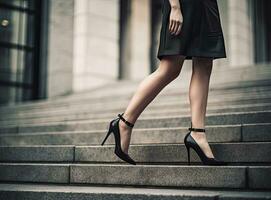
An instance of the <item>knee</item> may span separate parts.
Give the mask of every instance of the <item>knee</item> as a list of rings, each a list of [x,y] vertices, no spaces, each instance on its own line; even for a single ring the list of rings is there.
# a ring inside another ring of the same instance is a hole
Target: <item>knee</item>
[[[159,68],[158,67],[157,72],[163,79],[172,80],[176,79],[179,75],[180,73],[180,69],[175,69],[178,67],[174,67],[170,68],[170,67],[166,69]]]
[[[157,69],[157,73],[162,77],[169,80],[173,80],[177,78],[179,75],[181,71],[182,65],[181,67],[180,63],[176,62],[173,60],[169,60],[165,61],[161,61],[159,68]]]
[[[172,67],[172,69],[168,68],[169,69],[158,70],[160,71],[160,75],[166,78],[173,79],[177,78],[179,76],[180,72],[180,70],[178,69],[176,69]]]
[[[213,60],[211,59],[202,58],[198,58],[194,60],[193,61],[193,71],[192,69],[193,74],[198,74],[202,77],[208,77],[206,78],[210,77],[212,70],[213,64]]]

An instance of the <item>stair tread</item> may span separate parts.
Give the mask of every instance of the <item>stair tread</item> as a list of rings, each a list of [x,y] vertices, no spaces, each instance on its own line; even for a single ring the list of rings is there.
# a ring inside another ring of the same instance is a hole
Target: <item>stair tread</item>
[[[3,182],[11,181],[20,182],[58,183],[85,184],[101,184],[149,186],[176,187],[214,188],[265,189],[270,189],[270,178],[271,166],[199,166],[195,165],[189,166],[165,165],[139,165],[117,164],[67,164],[37,163],[0,163],[0,181]]]
[[[87,91],[84,92],[71,94],[67,96],[60,96],[60,97],[43,100],[38,100],[18,103],[10,105],[0,105],[0,111],[4,109],[9,109],[28,108],[34,105],[41,105],[46,106],[51,103],[63,102],[68,101],[73,101],[79,99],[87,98],[92,97],[88,100],[92,99],[101,100],[101,98],[105,98],[109,96],[103,94],[107,94],[106,90],[110,91],[112,87],[113,88],[117,87],[120,89],[124,87],[127,88],[124,93],[127,97],[129,94],[130,96],[129,91],[133,90],[138,84],[138,81],[119,81],[112,84],[112,83],[105,86],[101,88],[95,92],[95,90]],[[255,81],[242,81],[219,84],[214,85],[210,84],[210,93],[214,91],[221,90],[225,90],[225,91],[237,89],[237,90],[244,89],[252,90],[254,88],[258,89],[259,88],[270,87],[270,80],[257,80]],[[170,85],[161,92],[161,95],[167,95],[168,91],[174,91],[179,94],[180,93],[179,89],[180,88],[173,85]],[[125,84],[122,83],[125,82]]]
[[[113,152],[114,148],[114,144],[102,146],[98,145],[76,146],[78,145],[36,145],[14,146],[0,146],[0,161],[22,162],[23,161],[32,162],[30,161],[39,162],[95,162],[120,162]],[[210,145],[214,153],[218,159],[222,159],[227,162],[236,163],[271,163],[271,142],[241,142],[236,143],[211,143]],[[187,161],[186,149],[184,144],[178,144],[130,144],[130,154],[137,162],[146,163],[181,163]],[[191,162],[199,162],[199,159],[193,151],[191,155]]]
[[[106,131],[105,128],[102,130],[95,130],[95,129],[67,131],[60,130],[58,131],[54,130],[45,132],[41,129],[41,132],[32,132],[6,133],[0,134],[0,145],[20,145],[18,146],[27,145],[88,145],[99,144],[103,138]],[[222,143],[229,142],[242,142],[271,141],[271,123],[252,123],[250,124],[219,125],[206,125],[206,133],[209,142],[218,142]],[[181,126],[177,126],[175,127],[161,127],[135,128],[132,133],[134,133],[131,139],[131,144],[160,143],[182,143],[185,135],[188,131],[187,127]],[[106,144],[113,144],[114,142],[113,138],[109,137]]]
[[[109,111],[114,112],[117,110],[123,109],[128,100],[124,100],[126,101],[112,103],[111,101],[108,105],[104,103],[96,104],[91,104],[87,102],[82,102],[77,105],[58,106],[46,107],[42,109],[29,109],[25,111],[15,110],[15,109],[8,112],[2,112],[1,115],[5,115],[8,118],[23,115],[27,116],[30,115],[36,116],[48,114],[54,115],[52,114],[70,113],[68,112],[77,113],[83,111],[98,112],[102,109],[106,109],[105,113]],[[215,98],[215,101],[211,97],[208,101],[208,106],[211,112],[212,107],[223,106],[232,106],[240,104],[244,105],[256,104],[260,105],[262,104],[266,104],[270,103],[271,96],[266,96],[266,94],[261,98],[259,94],[249,98],[245,95],[247,97],[237,98],[232,95],[228,97],[224,96],[220,98]],[[175,108],[179,107],[181,108],[188,107],[189,103],[187,97],[182,99],[177,98],[173,100],[167,99],[164,100],[156,99],[146,109],[147,112],[151,111],[155,111],[158,109],[171,108]]]
[[[271,191],[260,191],[244,190],[240,191],[230,190],[207,190],[185,189],[176,189],[154,188],[149,188],[127,187],[91,186],[69,185],[42,184],[32,184],[0,183],[0,192],[6,191],[9,192],[16,192],[20,193],[25,192],[40,192],[53,193],[72,194],[113,194],[126,194],[134,198],[138,195],[146,195],[147,199],[151,196],[162,196],[189,197],[211,197],[211,199],[216,199],[228,197],[242,198],[253,199],[263,198],[267,199],[271,199]]]
[[[10,116],[6,115],[0,121],[0,126],[15,125],[21,125],[41,123],[57,122],[86,120],[99,119],[114,117],[117,112],[121,112],[121,109],[103,112],[104,113],[93,113],[93,111],[85,111],[85,109],[78,109],[75,111],[65,110],[65,111],[42,113],[37,114],[29,113],[27,114],[23,113],[17,114],[14,116]],[[262,104],[252,103],[254,104],[243,105],[245,104],[239,105],[222,105],[214,107],[208,105],[207,115],[214,113],[222,113],[220,112],[227,113],[237,112],[254,111],[263,111],[271,109],[271,103],[260,103]],[[176,105],[175,107],[152,110],[147,110],[139,117],[150,117],[154,115],[173,115],[171,116],[177,115],[181,116],[187,114],[189,111],[188,107],[184,108]]]
[[[110,118],[103,118],[99,119],[95,119],[91,120],[87,119],[78,121],[71,121],[53,122],[49,122],[32,124],[22,125],[12,125],[4,126],[1,128],[10,127],[19,127],[17,126],[25,127],[40,126],[47,125],[45,126],[54,125],[60,125],[79,124],[90,123],[109,122],[107,121],[112,119]],[[239,116],[237,115],[248,114],[246,115],[252,114],[271,113],[271,110],[263,110],[261,111],[249,111],[241,112],[243,111],[238,112],[220,113],[210,113],[206,115],[206,118],[214,116],[227,116],[232,115]],[[154,115],[156,116],[139,117],[138,120],[138,121],[157,120],[169,120],[175,118],[182,118],[191,116],[187,114],[185,115],[179,115],[177,114],[172,116],[164,115],[160,116]],[[266,122],[264,123],[270,123],[268,122],[270,121]],[[206,124],[209,125],[211,124]]]

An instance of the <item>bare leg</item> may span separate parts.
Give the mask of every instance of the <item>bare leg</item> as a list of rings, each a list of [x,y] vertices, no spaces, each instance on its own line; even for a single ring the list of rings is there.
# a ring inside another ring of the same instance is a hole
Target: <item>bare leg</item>
[[[208,96],[209,86],[209,82],[212,70],[213,62],[211,58],[199,58],[193,57],[193,70],[190,84],[189,93],[190,106],[192,125],[195,128],[205,128],[205,119],[207,102]],[[208,143],[206,136],[204,132],[199,132],[191,131],[191,135],[199,145],[204,152],[207,157],[213,158],[214,156]]]
[[[185,57],[186,56],[177,55],[179,56],[165,56],[161,61],[158,68],[152,73],[143,80],[140,84],[129,103],[123,115],[126,120],[132,123],[134,123],[142,112],[147,106],[159,93],[164,87],[176,78],[180,74],[181,70]],[[126,125],[123,121],[120,121],[120,126],[121,144],[122,150],[126,153],[128,153],[129,144],[130,142],[132,129]]]

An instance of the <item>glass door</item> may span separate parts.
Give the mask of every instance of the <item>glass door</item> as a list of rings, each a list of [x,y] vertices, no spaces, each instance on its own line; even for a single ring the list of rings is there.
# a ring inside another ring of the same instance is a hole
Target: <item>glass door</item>
[[[39,0],[0,0],[0,103],[7,103],[18,102],[33,99],[35,99],[37,92],[39,61],[38,62],[39,48],[39,34],[40,10]]]

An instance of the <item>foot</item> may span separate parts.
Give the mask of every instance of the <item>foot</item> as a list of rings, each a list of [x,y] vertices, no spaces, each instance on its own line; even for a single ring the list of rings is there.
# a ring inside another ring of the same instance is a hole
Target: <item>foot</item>
[[[191,135],[193,138],[198,144],[208,158],[214,158],[214,156],[210,147],[207,141],[206,133],[202,132],[191,131]]]
[[[119,122],[119,126],[121,142],[121,148],[124,153],[128,154],[129,145],[130,143],[132,130],[131,127],[127,126],[121,119]]]

